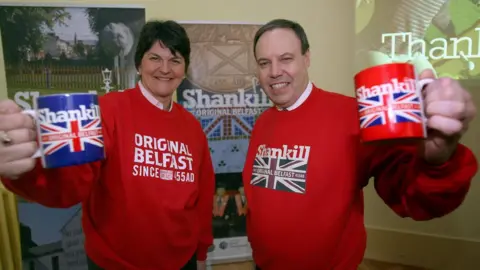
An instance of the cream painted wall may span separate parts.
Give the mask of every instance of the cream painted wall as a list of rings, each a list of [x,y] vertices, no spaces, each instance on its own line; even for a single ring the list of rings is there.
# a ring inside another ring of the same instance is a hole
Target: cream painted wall
[[[271,19],[282,17],[296,20],[304,26],[309,37],[311,45],[312,61],[310,72],[312,80],[321,88],[350,95],[352,94],[352,65],[354,34],[354,0],[318,0],[284,1],[262,0],[229,1],[227,6],[225,0],[178,0],[174,1],[140,0],[135,5],[142,5],[146,8],[147,18],[172,19],[183,21],[195,20],[263,23]],[[443,264],[435,246],[440,244],[421,245],[427,240],[416,234],[434,234],[444,237],[456,237],[480,241],[480,223],[478,207],[480,203],[480,185],[477,177],[466,202],[457,212],[445,218],[434,221],[419,223],[396,217],[380,200],[371,187],[366,188],[366,222],[370,236],[367,256],[422,264],[418,258],[433,261],[427,265]],[[91,3],[95,5],[104,4],[108,5],[131,4],[135,1],[109,1],[105,0],[89,1],[57,1],[49,0],[49,4],[70,5]],[[477,138],[476,154],[480,156],[478,141],[480,137],[479,116],[465,140],[471,147]],[[0,97],[6,97],[6,84],[4,76],[4,64],[1,58],[0,65]],[[45,3],[45,1],[26,1],[4,0],[3,3]],[[475,257],[480,258],[480,248],[477,253],[469,249],[471,256],[462,260],[469,260]],[[397,242],[405,245],[394,250],[385,248]],[[453,246],[446,246],[444,251],[448,253],[458,249]],[[404,231],[414,236],[409,238],[395,232]],[[476,94],[477,106],[480,106],[480,94]],[[474,269],[472,268],[454,268],[447,269]]]

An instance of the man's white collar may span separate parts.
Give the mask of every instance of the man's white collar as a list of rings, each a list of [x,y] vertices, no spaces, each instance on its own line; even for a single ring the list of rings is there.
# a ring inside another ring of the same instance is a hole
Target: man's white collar
[[[306,88],[302,94],[297,100],[295,103],[290,106],[286,108],[283,108],[277,107],[277,109],[282,111],[283,110],[291,111],[297,108],[304,103],[311,93],[313,88],[313,86],[312,82],[309,82]]]

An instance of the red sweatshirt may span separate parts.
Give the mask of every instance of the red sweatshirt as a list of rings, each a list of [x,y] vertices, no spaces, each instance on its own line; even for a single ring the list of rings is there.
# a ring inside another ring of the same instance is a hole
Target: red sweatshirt
[[[18,180],[1,179],[8,189],[25,198],[49,207],[66,208],[81,202],[83,209],[83,223],[86,253],[96,264],[105,269],[146,269],[179,270],[197,252],[197,260],[206,260],[208,247],[213,243],[211,218],[214,192],[214,173],[207,141],[199,122],[191,114],[175,102],[170,112],[158,109],[143,96],[139,89],[135,88],[122,93],[118,92],[106,94],[99,99],[102,117],[103,131],[107,157],[105,161],[84,165],[44,170],[39,163],[33,171],[24,175]]]
[[[243,175],[244,186],[249,207],[247,218],[247,230],[255,262],[261,270],[289,270],[293,269],[312,270],[355,270],[362,260],[366,246],[366,235],[364,223],[363,187],[367,185],[370,177],[374,177],[374,185],[379,195],[398,215],[418,220],[427,220],[447,214],[457,208],[462,202],[469,188],[470,181],[477,171],[477,162],[471,151],[461,144],[451,160],[442,166],[427,165],[418,155],[415,147],[392,144],[380,146],[367,146],[359,143],[359,127],[356,108],[356,101],[352,98],[314,88],[310,95],[302,105],[292,111],[280,111],[274,108],[268,109],[257,120],[252,134]]]

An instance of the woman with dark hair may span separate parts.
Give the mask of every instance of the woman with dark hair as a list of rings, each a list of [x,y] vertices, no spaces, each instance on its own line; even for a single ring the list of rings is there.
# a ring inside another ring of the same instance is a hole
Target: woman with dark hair
[[[87,164],[53,169],[44,169],[39,161],[30,158],[36,149],[36,132],[32,119],[21,112],[20,108],[11,100],[0,101],[0,130],[4,131],[0,142],[0,176],[3,183],[8,189],[26,199],[49,207],[66,208],[81,203],[83,228],[85,236],[85,247],[90,269],[148,269],[169,270],[206,268],[205,263],[208,248],[212,243],[212,208],[214,192],[214,174],[208,144],[200,124],[191,113],[172,101],[172,96],[184,77],[188,67],[190,56],[190,42],[185,30],[174,21],[149,21],[142,29],[135,57],[135,64],[141,79],[136,87],[122,92],[111,92],[99,98],[106,155],[106,160]]]

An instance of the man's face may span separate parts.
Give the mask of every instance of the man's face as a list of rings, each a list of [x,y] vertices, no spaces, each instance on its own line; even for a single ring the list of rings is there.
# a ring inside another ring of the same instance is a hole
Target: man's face
[[[301,42],[292,29],[287,29],[279,28],[264,33],[260,38],[256,46],[257,76],[262,88],[275,105],[284,108],[286,108],[294,104],[306,88],[309,80],[308,75],[308,68],[310,64],[310,55],[308,51],[303,55],[301,49]]]

